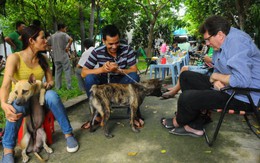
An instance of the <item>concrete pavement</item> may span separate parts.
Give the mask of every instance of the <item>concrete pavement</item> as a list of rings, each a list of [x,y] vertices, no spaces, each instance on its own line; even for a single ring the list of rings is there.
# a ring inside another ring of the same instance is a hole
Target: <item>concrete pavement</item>
[[[55,124],[55,132],[53,136],[54,143],[51,146],[55,152],[49,156],[48,163],[86,163],[90,162],[97,163],[120,163],[137,162],[158,163],[162,162],[167,163],[184,163],[189,162],[200,163],[208,162],[212,163],[231,162],[235,162],[260,163],[260,140],[254,135],[253,135],[244,121],[242,116],[234,115],[227,115],[220,130],[217,140],[212,148],[207,146],[204,137],[196,138],[185,136],[177,136],[169,134],[167,129],[163,128],[160,123],[161,117],[172,117],[176,109],[176,105],[178,96],[172,99],[162,101],[157,97],[147,97],[141,106],[141,110],[145,120],[145,124],[140,133],[133,133],[129,125],[125,108],[121,109],[117,109],[112,112],[112,118],[109,122],[109,128],[114,137],[110,139],[105,137],[102,129],[100,128],[95,132],[91,133],[87,130],[80,129],[82,123],[90,118],[88,105],[84,95],[83,95],[76,105],[71,105],[68,109],[68,115],[74,129],[74,133],[80,144],[80,148],[77,152],[72,154],[66,152],[66,142],[56,121]],[[215,127],[219,114],[213,113],[214,122],[210,123],[206,128],[210,131]],[[22,162],[19,149],[17,148],[16,158],[17,162]],[[30,154],[31,158],[31,162],[39,162],[33,154]],[[42,151],[40,154],[45,158],[47,157],[46,152]],[[147,75],[142,78],[146,79]],[[65,106],[69,106],[66,102]],[[123,118],[118,118],[119,115]]]

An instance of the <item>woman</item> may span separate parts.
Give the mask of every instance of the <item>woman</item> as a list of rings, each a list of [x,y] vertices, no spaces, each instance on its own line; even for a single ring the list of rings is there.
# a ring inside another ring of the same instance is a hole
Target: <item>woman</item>
[[[7,103],[10,88],[12,83],[10,77],[13,77],[18,80],[24,79],[28,79],[30,74],[33,73],[35,76],[36,80],[42,80],[45,75],[46,81],[45,86],[47,90],[45,95],[45,104],[47,108],[51,110],[59,124],[65,136],[67,143],[67,152],[76,152],[79,147],[78,143],[72,134],[72,128],[66,114],[64,106],[61,101],[58,95],[52,90],[48,90],[52,87],[54,83],[52,78],[51,71],[49,67],[46,58],[41,54],[37,52],[44,51],[47,46],[47,42],[43,30],[35,26],[29,26],[23,30],[21,37],[23,44],[23,50],[10,55],[7,60],[6,65],[4,77],[0,93],[1,97],[1,106],[5,113],[6,119],[7,119],[6,123],[5,132],[3,139],[4,154],[2,160],[3,163],[9,162],[14,162],[14,158],[13,154],[16,143],[18,131],[21,125],[22,119],[25,115],[28,105],[22,106],[17,106],[14,101],[12,105]]]

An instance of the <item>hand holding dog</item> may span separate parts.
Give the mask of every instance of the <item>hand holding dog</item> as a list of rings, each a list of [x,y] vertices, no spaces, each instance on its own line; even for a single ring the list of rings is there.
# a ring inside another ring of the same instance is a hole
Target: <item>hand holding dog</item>
[[[51,82],[45,82],[43,85],[46,90],[52,89],[53,85],[54,85],[54,81],[49,81]]]
[[[16,113],[16,111],[13,106],[7,103],[2,103],[2,104],[1,106],[5,113],[6,119],[11,122],[14,122],[18,120],[22,117],[22,113]]]

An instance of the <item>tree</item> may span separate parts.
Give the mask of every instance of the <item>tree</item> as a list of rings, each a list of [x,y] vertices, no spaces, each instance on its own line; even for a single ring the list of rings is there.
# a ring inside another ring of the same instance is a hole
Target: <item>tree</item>
[[[157,0],[138,0],[134,2],[142,7],[141,8],[144,10],[147,20],[148,22],[149,20],[149,25],[148,30],[149,28],[148,37],[148,42],[147,55],[150,56],[151,56],[151,51],[154,38],[153,36],[154,32],[154,28],[157,20],[161,11],[165,8],[170,6],[172,1],[170,0],[161,0],[157,2]]]
[[[260,6],[260,1],[258,0],[216,0],[199,0],[201,1],[186,0],[185,5],[187,8],[187,14],[185,15],[185,19],[188,23],[188,30],[198,37],[199,36],[198,31],[199,26],[204,20],[207,17],[214,14],[223,16],[230,21],[233,26],[245,31],[251,35],[251,36],[256,38],[256,43],[259,47],[259,34]],[[254,35],[255,32],[255,37]]]

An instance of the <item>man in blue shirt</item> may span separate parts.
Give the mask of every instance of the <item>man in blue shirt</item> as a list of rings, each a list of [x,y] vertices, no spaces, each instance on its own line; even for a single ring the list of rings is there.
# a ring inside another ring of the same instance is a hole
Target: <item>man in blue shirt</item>
[[[188,135],[196,137],[202,136],[204,134],[202,129],[203,125],[203,121],[200,116],[201,109],[214,109],[223,108],[230,96],[229,92],[225,93],[218,91],[225,86],[240,87],[244,88],[248,87],[260,89],[260,52],[249,35],[242,31],[235,28],[231,27],[227,20],[219,16],[211,16],[204,22],[200,28],[200,32],[203,36],[207,45],[213,47],[214,51],[213,57],[214,71],[210,77],[190,71],[183,72],[180,76],[180,80],[182,92],[179,98],[176,117],[172,118],[172,122],[165,119],[162,124],[173,129],[169,132],[176,135]],[[248,101],[245,96],[235,96],[235,99],[230,102],[230,107],[235,109],[250,108]],[[252,97],[255,104],[257,104],[260,97],[260,93],[251,93]]]

